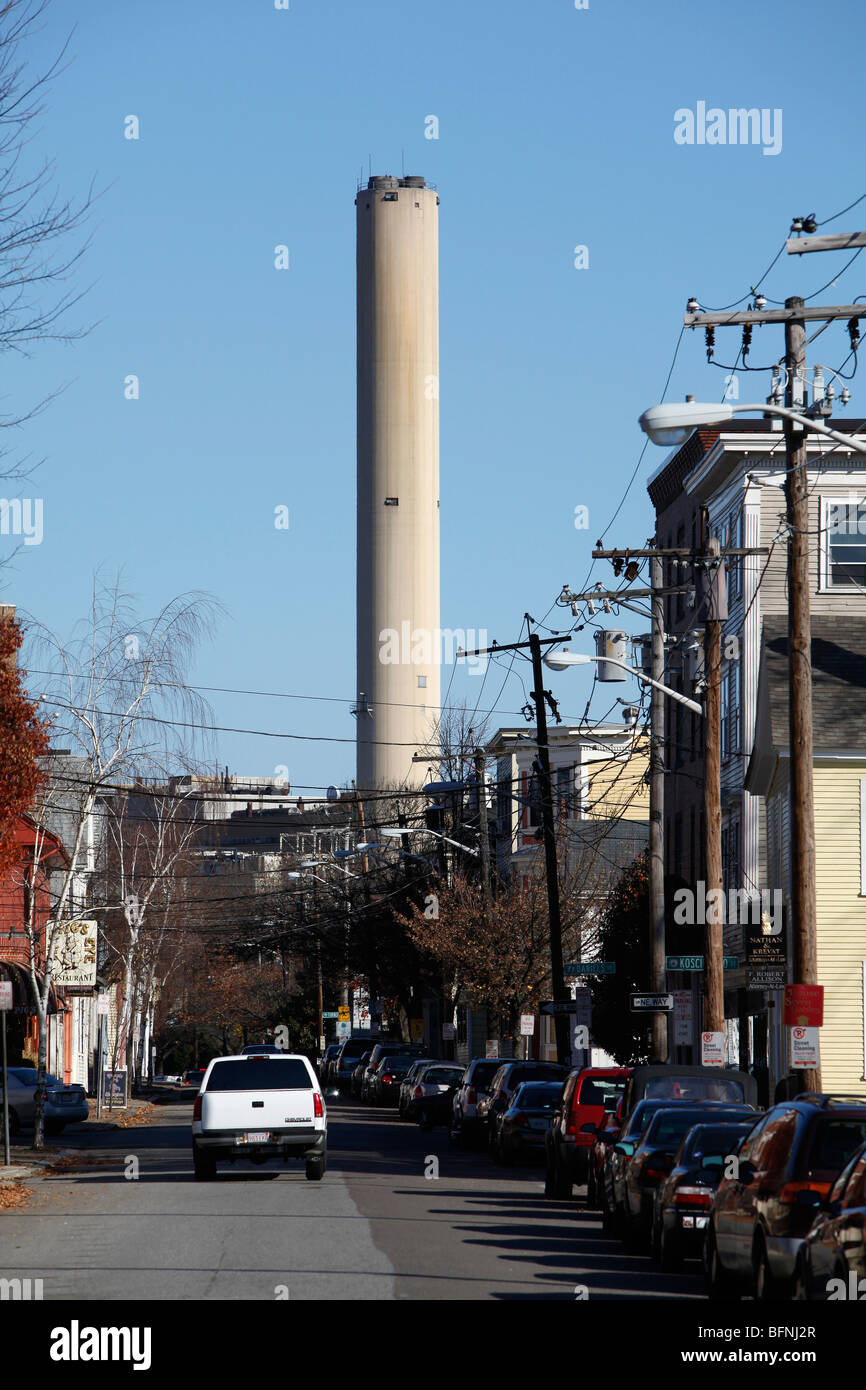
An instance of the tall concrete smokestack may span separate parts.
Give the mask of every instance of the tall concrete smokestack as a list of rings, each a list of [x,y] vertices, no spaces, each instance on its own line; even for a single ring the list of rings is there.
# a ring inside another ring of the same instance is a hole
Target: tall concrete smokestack
[[[421,781],[424,770],[412,764],[412,754],[429,742],[440,712],[440,647],[438,265],[438,195],[419,177],[374,176],[357,196],[357,787],[364,790],[391,789]]]

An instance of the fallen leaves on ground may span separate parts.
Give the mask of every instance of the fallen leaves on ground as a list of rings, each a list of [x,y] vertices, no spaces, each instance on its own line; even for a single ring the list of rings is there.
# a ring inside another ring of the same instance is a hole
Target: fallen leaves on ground
[[[0,1184],[0,1211],[15,1209],[24,1204],[32,1194],[33,1190],[19,1181]]]

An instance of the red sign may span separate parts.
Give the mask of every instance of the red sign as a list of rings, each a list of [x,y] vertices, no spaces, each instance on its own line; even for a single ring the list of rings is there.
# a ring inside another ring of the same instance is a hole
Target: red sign
[[[824,990],[823,986],[794,984],[785,986],[783,1026],[821,1027],[823,1023],[823,1008]]]

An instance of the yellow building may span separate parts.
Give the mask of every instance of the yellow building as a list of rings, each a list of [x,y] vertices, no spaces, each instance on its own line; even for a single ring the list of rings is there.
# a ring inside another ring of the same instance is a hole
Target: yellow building
[[[812,619],[814,793],[818,981],[824,988],[824,1024],[819,1033],[823,1090],[866,1096],[866,717],[866,619],[841,615]],[[747,790],[765,797],[768,887],[781,889],[786,904],[790,903],[790,763],[788,745],[787,619],[764,619],[755,744],[746,781]],[[787,1038],[781,1026],[781,996],[776,991],[773,1031],[781,1069],[788,1070]],[[792,981],[793,943],[789,939],[789,977]],[[796,922],[788,911],[789,931],[796,931]]]

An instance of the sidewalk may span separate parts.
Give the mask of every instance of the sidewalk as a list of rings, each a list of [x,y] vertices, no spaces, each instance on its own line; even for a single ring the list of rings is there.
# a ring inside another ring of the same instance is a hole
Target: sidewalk
[[[35,1152],[28,1141],[30,1134],[25,1134],[25,1142],[10,1143],[10,1163],[8,1167],[2,1163],[2,1139],[0,1139],[0,1183],[13,1182],[28,1178],[39,1176],[42,1170],[55,1164],[59,1158],[66,1158],[83,1150],[76,1148],[74,1141],[80,1135],[99,1133],[132,1126],[149,1117],[154,1097],[149,1093],[139,1098],[133,1098],[125,1109],[109,1112],[103,1107],[103,1120],[89,1119],[81,1124],[70,1126],[67,1133],[46,1140],[45,1148]],[[90,1100],[91,1113],[95,1115],[95,1100]],[[107,1118],[111,1112],[114,1118]]]

